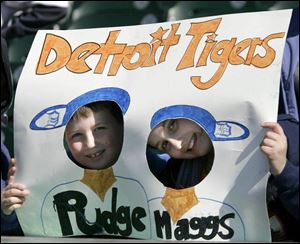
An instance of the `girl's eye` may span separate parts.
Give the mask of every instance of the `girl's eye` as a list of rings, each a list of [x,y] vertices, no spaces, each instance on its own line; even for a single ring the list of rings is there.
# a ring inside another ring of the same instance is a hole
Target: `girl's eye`
[[[168,147],[168,141],[164,141],[161,145],[161,147],[163,151],[167,151]]]
[[[175,127],[175,120],[170,120],[168,125],[168,129],[169,131],[173,131]]]

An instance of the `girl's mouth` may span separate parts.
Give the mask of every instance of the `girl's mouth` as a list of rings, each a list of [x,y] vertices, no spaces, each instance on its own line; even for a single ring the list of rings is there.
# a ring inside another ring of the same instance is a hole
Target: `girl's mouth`
[[[189,143],[188,147],[188,151],[192,151],[193,148],[196,143],[196,141],[197,139],[195,134],[193,134]]]

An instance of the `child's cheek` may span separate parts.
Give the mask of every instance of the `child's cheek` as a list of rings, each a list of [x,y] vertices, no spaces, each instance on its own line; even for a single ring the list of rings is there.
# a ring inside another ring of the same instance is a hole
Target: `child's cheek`
[[[71,144],[71,148],[72,152],[77,154],[81,152],[83,149],[83,144],[80,142],[75,142]]]

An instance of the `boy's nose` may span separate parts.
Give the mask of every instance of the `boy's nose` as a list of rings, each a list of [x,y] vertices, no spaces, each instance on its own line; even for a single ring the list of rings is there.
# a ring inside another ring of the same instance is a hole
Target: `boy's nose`
[[[93,135],[89,134],[87,134],[86,139],[86,145],[88,148],[92,148],[95,147],[95,139]]]

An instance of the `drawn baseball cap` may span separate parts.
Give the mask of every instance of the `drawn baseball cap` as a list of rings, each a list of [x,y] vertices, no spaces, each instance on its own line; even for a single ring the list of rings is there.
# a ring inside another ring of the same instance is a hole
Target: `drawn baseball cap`
[[[151,129],[154,129],[157,125],[166,120],[171,119],[177,119],[182,118],[189,119],[193,121],[202,127],[208,135],[212,141],[225,141],[242,140],[248,137],[250,133],[247,127],[238,122],[232,121],[217,121],[210,112],[202,108],[194,106],[188,105],[174,105],[167,107],[163,108],[157,111],[152,117],[150,125]]]
[[[241,124],[234,121],[218,121],[213,117],[211,113],[204,109],[199,107],[188,105],[176,105],[163,108],[154,113],[151,120],[150,125],[151,129],[153,129],[159,125],[162,122],[169,119],[188,119],[192,121],[202,127],[208,135],[212,141],[220,141],[241,140],[246,138],[250,135],[248,128]],[[167,166],[167,164],[172,163],[173,158],[167,153],[160,150],[152,147],[148,145],[146,151],[146,155],[148,163],[149,169],[160,182],[169,187],[167,182],[160,174]]]
[[[29,127],[33,130],[49,130],[58,128],[62,126],[66,125],[71,118],[74,113],[81,107],[85,105],[93,102],[104,101],[110,101],[114,102],[119,106],[124,116],[129,106],[130,102],[130,97],[127,91],[120,88],[112,87],[106,87],[89,91],[77,97],[71,101],[67,104],[56,105],[47,108],[38,113],[32,120]]]

